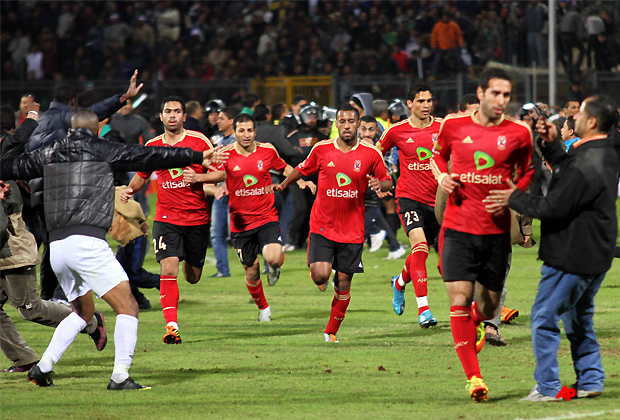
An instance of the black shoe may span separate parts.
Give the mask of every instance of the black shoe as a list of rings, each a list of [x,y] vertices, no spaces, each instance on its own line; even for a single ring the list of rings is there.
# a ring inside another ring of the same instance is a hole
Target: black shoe
[[[1,370],[0,372],[5,373],[20,373],[27,372],[35,366],[39,362],[37,361],[36,361],[29,364],[17,366],[12,366],[6,369]]]
[[[111,379],[107,387],[107,390],[146,390],[151,389],[151,387],[143,386],[135,382],[132,378],[128,377],[126,380],[121,383],[117,383]]]
[[[137,299],[136,300],[138,304],[139,310],[148,310],[152,309],[152,307],[149,300],[143,295],[141,298]]]
[[[105,347],[107,343],[107,334],[104,323],[104,319],[102,313],[98,311],[95,311],[94,315],[97,320],[97,327],[95,331],[89,335],[93,340],[98,351],[102,351]]]
[[[48,387],[53,385],[52,377],[53,371],[47,372],[46,373],[42,372],[38,366],[34,366],[29,372],[27,376],[28,380],[41,387]]]

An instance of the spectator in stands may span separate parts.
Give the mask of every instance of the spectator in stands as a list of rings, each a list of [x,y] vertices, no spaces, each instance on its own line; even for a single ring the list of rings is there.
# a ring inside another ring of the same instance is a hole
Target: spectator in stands
[[[542,34],[547,18],[547,12],[541,3],[537,0],[529,0],[529,4],[525,12],[524,23],[524,28],[526,33],[527,45],[527,65],[531,66],[534,61],[538,67],[546,67],[547,62],[546,58],[545,41]]]
[[[585,35],[584,26],[581,14],[573,7],[561,18],[559,28],[560,40],[564,50],[566,65],[565,73],[570,76],[579,72],[585,53],[584,43]],[[573,49],[578,48],[578,54],[577,61],[573,63]]]
[[[431,78],[435,78],[438,73],[440,64],[445,55],[451,55],[457,64],[457,69],[461,71],[465,70],[465,64],[462,62],[460,48],[464,46],[464,42],[460,28],[451,18],[448,12],[444,12],[440,21],[434,25],[431,36],[431,46],[434,51],[434,57],[431,72]]]
[[[588,68],[592,68],[592,53],[594,56],[594,68],[599,71],[602,70],[601,55],[601,44],[598,36],[604,34],[605,30],[605,24],[603,20],[600,16],[596,8],[591,8],[585,22],[585,26],[588,39],[587,62]]]
[[[28,118],[27,116],[32,104],[35,103],[35,99],[33,95],[29,93],[26,93],[21,96],[19,108],[19,111],[15,112],[15,128],[19,128],[25,119]]]

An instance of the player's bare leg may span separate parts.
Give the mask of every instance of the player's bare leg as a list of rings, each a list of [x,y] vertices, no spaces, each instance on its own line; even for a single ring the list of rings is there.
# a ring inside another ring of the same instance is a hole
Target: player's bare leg
[[[256,258],[252,266],[245,266],[244,264],[246,285],[249,292],[259,309],[258,322],[266,321],[271,321],[271,310],[268,304],[263,290],[262,281],[260,278],[260,271],[259,258]]]
[[[325,291],[328,285],[329,279],[332,273],[332,264],[327,262],[315,262],[310,265],[310,276],[311,278],[321,291]]]
[[[179,290],[177,280],[179,269],[179,257],[169,257],[161,260],[160,263],[161,276],[160,283],[160,299],[163,315],[166,322],[166,333],[163,338],[163,342],[167,344],[179,344],[182,342],[179,331],[177,314],[179,297]]]
[[[490,316],[495,316],[499,307],[501,293],[491,291],[471,281],[452,281],[446,282],[450,303],[450,311],[451,329],[457,353],[469,382],[469,396],[477,401],[486,400],[488,389],[482,380],[477,355],[484,343],[484,330],[481,323]],[[476,302],[472,305],[475,287],[477,298]]]
[[[411,230],[408,235],[411,247],[411,253],[407,258],[403,269],[400,275],[393,278],[393,289],[394,293],[393,306],[395,312],[400,316],[404,311],[405,302],[404,293],[406,283],[413,282],[418,309],[419,325],[423,328],[428,328],[437,324],[437,320],[433,317],[428,304],[427,293],[427,274],[426,263],[429,249],[423,228],[419,227]]]
[[[199,282],[201,278],[202,271],[203,271],[202,267],[195,267],[187,263],[187,261],[183,261],[183,271],[186,281],[191,284],[195,284]]]
[[[337,271],[334,277],[334,288],[335,294],[333,299],[329,322],[325,330],[325,342],[338,342],[336,335],[345,317],[346,311],[350,302],[350,291],[353,274],[351,273],[343,273]]]
[[[282,245],[278,243],[271,243],[273,244],[268,244],[263,247],[262,252],[263,257],[265,260],[268,267],[268,282],[269,286],[274,286],[279,279],[280,275],[281,267],[284,261],[284,255],[282,251]]]

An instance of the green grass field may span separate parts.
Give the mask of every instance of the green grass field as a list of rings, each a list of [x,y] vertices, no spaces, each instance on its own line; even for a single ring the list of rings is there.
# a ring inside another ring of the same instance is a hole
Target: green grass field
[[[515,246],[506,305],[520,310],[520,318],[500,330],[510,344],[505,348],[485,347],[479,356],[483,375],[490,389],[488,403],[477,404],[467,398],[465,377],[455,352],[449,325],[449,310],[446,290],[434,266],[438,258],[433,254],[429,257],[429,303],[440,324],[429,331],[418,328],[413,289],[408,287],[408,308],[401,318],[392,313],[390,277],[401,270],[404,259],[384,262],[387,250],[364,254],[366,273],[354,277],[351,302],[336,345],[322,341],[333,292],[320,293],[309,278],[303,251],[288,254],[279,284],[265,291],[273,312],[273,323],[256,323],[257,310],[245,287],[242,269],[232,249],[229,253],[232,278],[210,279],[216,268],[207,263],[202,281],[195,286],[179,280],[181,295],[179,321],[184,344],[176,346],[163,345],[164,323],[156,290],[145,290],[154,308],[140,314],[139,338],[130,375],[139,382],[153,387],[147,391],[113,393],[105,390],[112,369],[114,353],[114,313],[100,298],[95,305],[105,314],[110,340],[106,349],[98,354],[88,336],[80,335],[55,367],[54,388],[39,388],[26,380],[26,374],[0,374],[1,419],[159,419],[168,418],[191,419],[292,419],[416,418],[440,419],[582,418],[569,416],[591,414],[595,419],[620,419],[620,260],[616,260],[597,297],[595,323],[607,376],[604,395],[594,400],[574,400],[562,403],[519,403],[533,386],[534,359],[531,347],[529,316],[538,283],[541,262],[536,260],[537,248],[526,250]],[[54,330],[24,321],[8,303],[4,307],[32,348],[42,355]],[[559,355],[562,383],[570,386],[574,381],[569,346],[564,338]],[[151,250],[145,266],[152,271],[159,270]],[[2,367],[11,366],[5,358]]]

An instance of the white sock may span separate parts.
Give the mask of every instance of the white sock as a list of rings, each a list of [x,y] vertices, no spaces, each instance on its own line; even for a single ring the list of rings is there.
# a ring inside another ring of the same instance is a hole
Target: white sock
[[[165,325],[167,326],[171,326],[178,330],[179,328],[177,323],[175,322],[169,322]]]
[[[402,287],[405,287],[406,285],[406,283],[405,283],[401,273],[399,276],[398,281],[397,279],[398,284]]]
[[[131,365],[132,359],[137,341],[138,323],[138,318],[129,315],[119,314],[116,319],[114,338],[115,350],[115,355],[114,368],[112,378],[116,383],[121,383],[129,377],[128,370]]]
[[[87,324],[77,313],[73,312],[62,320],[57,327],[49,344],[38,365],[42,372],[48,372],[52,370],[53,364],[57,363],[63,354],[73,341],[79,332],[85,328]]]
[[[418,308],[420,308],[424,306],[428,306],[428,303],[427,296],[424,296],[420,297],[416,297]]]

